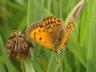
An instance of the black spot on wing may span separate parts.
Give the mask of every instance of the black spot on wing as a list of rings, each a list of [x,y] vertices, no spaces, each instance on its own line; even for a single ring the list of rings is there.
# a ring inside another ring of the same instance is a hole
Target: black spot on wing
[[[42,40],[42,37],[40,37],[39,40]]]

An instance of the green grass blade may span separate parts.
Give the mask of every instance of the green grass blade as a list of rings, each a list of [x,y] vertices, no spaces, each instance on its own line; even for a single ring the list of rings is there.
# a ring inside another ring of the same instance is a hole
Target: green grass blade
[[[36,0],[28,0],[28,6],[27,19],[27,24],[32,24],[32,22],[39,20],[43,17],[50,16],[48,15],[52,15],[52,14],[48,9],[44,8],[43,3],[41,0],[40,1]]]
[[[35,72],[34,67],[33,69],[33,65],[30,59],[26,59],[24,62],[26,72]]]
[[[58,72],[58,68],[59,69],[61,64],[60,60],[60,56],[57,52],[57,54],[53,52],[52,53],[52,54],[49,61],[48,66],[47,72]]]
[[[87,59],[88,63],[87,66],[88,64],[87,68],[87,72],[96,72],[96,3],[95,5],[96,1],[96,0],[88,0],[89,3],[87,3],[91,6],[90,10],[90,20],[89,27],[90,31],[89,36],[89,41],[88,54],[88,58]],[[93,5],[91,5],[91,4],[92,4]]]
[[[19,70],[16,70],[16,69],[12,64],[9,58],[8,57],[7,53],[6,52],[4,44],[1,36],[0,37],[0,48],[2,48],[1,51],[2,49],[0,56],[0,62],[6,65],[7,68],[9,72],[14,71],[12,72],[17,72]]]

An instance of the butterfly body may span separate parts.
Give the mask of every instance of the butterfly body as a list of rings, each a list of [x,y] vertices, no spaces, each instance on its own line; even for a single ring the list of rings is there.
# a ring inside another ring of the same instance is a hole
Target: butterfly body
[[[61,40],[63,40],[64,37],[65,39],[65,29],[63,23],[64,25],[64,21],[61,19],[51,16],[52,17],[48,17],[38,22],[33,24],[27,28],[26,33],[29,37],[30,37],[35,41],[43,46],[47,48],[49,48],[55,51],[58,51],[61,47],[65,47],[61,45],[65,45],[61,43],[65,42]],[[70,34],[67,36],[68,37],[69,37]],[[68,39],[68,38],[67,38],[66,42]]]

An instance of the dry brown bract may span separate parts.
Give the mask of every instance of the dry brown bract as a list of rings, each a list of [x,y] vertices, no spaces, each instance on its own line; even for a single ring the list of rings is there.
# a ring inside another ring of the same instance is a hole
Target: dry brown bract
[[[23,34],[19,31],[15,31],[11,33],[8,40],[7,45],[7,46],[10,56],[17,58],[17,57],[22,59],[23,57],[23,59],[30,56],[30,52],[29,49],[30,47],[33,48],[33,45],[27,41],[29,40],[28,39],[25,34]]]

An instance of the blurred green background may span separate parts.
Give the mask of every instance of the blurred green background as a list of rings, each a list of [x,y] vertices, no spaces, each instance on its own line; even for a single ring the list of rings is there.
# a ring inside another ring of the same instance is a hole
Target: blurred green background
[[[34,46],[36,47],[34,53],[32,50],[31,53],[32,57],[30,61],[30,59],[25,60],[24,63],[25,68],[26,72],[96,72],[96,43],[95,45],[96,37],[96,0],[86,0],[86,3],[84,8],[77,20],[75,24],[75,27],[72,33],[65,49],[60,52],[60,54],[53,53],[51,50],[44,48],[41,46],[33,42]],[[0,72],[22,72],[22,68],[20,62],[17,60],[11,59],[8,55],[6,49],[6,43],[10,34],[13,30],[20,30],[23,32],[24,32],[27,26],[33,22],[34,22],[51,15],[56,16],[65,20],[67,16],[70,12],[80,0],[0,0]]]

